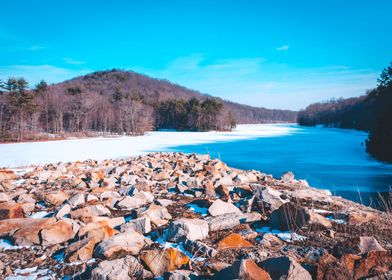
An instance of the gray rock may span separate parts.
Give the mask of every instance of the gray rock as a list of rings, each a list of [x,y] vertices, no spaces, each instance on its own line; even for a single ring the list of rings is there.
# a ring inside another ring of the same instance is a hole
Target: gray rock
[[[96,268],[92,270],[91,277],[92,280],[122,280],[139,279],[143,277],[143,267],[136,258],[128,255],[126,257],[109,261],[102,261]]]
[[[208,213],[209,212],[211,216],[217,216],[225,214],[233,213],[234,214],[238,214],[242,213],[241,210],[231,203],[225,202],[219,199],[215,200],[208,209]]]
[[[305,280],[313,280],[309,272],[293,259],[289,257],[283,256],[284,257],[271,258],[266,260],[261,263],[261,267],[269,273],[272,279],[283,279],[294,280],[298,279]]]
[[[242,223],[246,223],[253,222],[257,221],[261,219],[261,214],[257,213],[252,212],[254,213],[237,214],[233,214],[231,213],[218,216],[214,217],[210,217],[206,218],[207,223],[208,221],[209,229],[210,231],[214,231],[218,230],[229,229]]]
[[[278,209],[272,212],[270,218],[270,225],[273,229],[277,229],[285,231],[289,230],[293,231],[302,227],[303,226],[309,224],[310,216],[307,211],[303,208],[292,203],[285,203]]]
[[[360,253],[362,254],[367,253],[370,251],[386,251],[379,243],[374,237],[370,236],[362,236],[359,238],[359,242],[357,246]]]
[[[214,248],[208,246],[200,241],[194,241],[187,239],[184,243],[183,245],[185,249],[191,253],[196,257],[203,257],[207,258],[214,257],[216,256],[217,252]]]
[[[69,204],[65,204],[61,206],[57,212],[55,216],[55,217],[59,218],[64,217],[64,216],[69,214],[71,210],[71,206]]]
[[[129,222],[122,225],[120,230],[121,232],[125,232],[131,229],[142,234],[146,234],[150,232],[151,230],[151,222],[149,218],[147,217],[143,217],[133,220],[129,221]]]
[[[283,193],[280,192],[269,187],[261,186],[263,185],[252,184],[252,187],[255,193],[254,205],[257,205],[259,210],[264,210],[266,209],[272,211],[277,209],[282,205],[290,201],[286,198]]]
[[[81,193],[78,193],[68,199],[68,204],[73,208],[77,208],[79,206],[83,205],[85,202],[85,195]]]
[[[103,259],[112,259],[117,258],[120,256],[129,255],[137,255],[144,246],[151,244],[151,240],[150,240],[139,233],[134,231],[126,231],[126,232],[115,235],[102,242],[95,248],[94,252],[94,256]]]
[[[202,240],[208,237],[208,232],[209,230],[207,222],[201,219],[188,219],[184,218],[175,221],[170,224],[168,228],[167,240],[174,242],[180,242],[186,239],[193,240],[191,241],[198,240]]]
[[[285,173],[281,176],[281,180],[285,183],[289,183],[293,182],[295,177],[293,173],[290,171]]]

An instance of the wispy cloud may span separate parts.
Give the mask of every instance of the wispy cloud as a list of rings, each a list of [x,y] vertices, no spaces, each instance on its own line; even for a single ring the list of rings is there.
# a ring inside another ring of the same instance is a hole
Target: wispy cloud
[[[69,57],[64,57],[64,59],[63,59],[66,64],[74,65],[78,65],[85,64],[85,62],[80,60],[76,60]]]
[[[277,51],[287,51],[289,49],[289,45],[283,45],[281,46],[276,48]]]
[[[161,69],[147,69],[140,67],[131,67],[132,69],[155,77],[167,79],[177,83],[199,91],[249,105],[273,108],[300,109],[311,103],[333,98],[359,96],[375,86],[378,73],[370,69],[352,69],[347,66],[328,65],[316,68],[299,68],[284,64],[277,63],[260,58],[225,59],[225,60],[210,61],[202,55],[197,54],[179,58],[169,63]]]
[[[28,46],[27,50],[34,51],[43,50],[44,48],[43,46],[37,45],[33,45],[29,47]]]
[[[0,79],[4,80],[10,77],[24,77],[29,82],[30,86],[36,85],[39,81],[44,80],[50,83],[54,83],[61,82],[68,79],[91,72],[89,69],[84,69],[74,70],[76,69],[63,68],[51,65],[10,65],[6,66],[0,66]]]

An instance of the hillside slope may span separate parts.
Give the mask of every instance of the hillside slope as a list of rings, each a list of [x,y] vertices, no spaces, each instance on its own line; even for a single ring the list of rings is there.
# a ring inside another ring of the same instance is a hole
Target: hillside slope
[[[50,86],[50,91],[61,93],[66,93],[68,88],[77,86],[81,87],[87,92],[95,94],[99,93],[108,96],[113,94],[118,90],[125,92],[142,95],[145,102],[151,104],[170,99],[183,99],[188,100],[194,97],[203,100],[213,97],[173,83],[167,80],[152,78],[148,76],[131,71],[125,71],[114,69],[107,71],[100,71],[82,76],[57,84]],[[216,98],[220,100],[224,103],[226,109],[230,110],[234,113],[236,122],[240,124],[249,123],[272,122],[296,122],[296,111],[284,110],[268,109],[260,107],[254,107]]]

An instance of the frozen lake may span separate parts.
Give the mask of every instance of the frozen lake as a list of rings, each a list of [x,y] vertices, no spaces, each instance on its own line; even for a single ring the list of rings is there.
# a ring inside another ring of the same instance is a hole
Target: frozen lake
[[[392,185],[392,165],[376,161],[366,153],[364,144],[367,134],[359,131],[312,127],[303,127],[293,124],[265,124],[261,125],[239,125],[234,132],[175,132],[169,131],[149,132],[145,136],[133,137],[95,138],[43,142],[0,144],[0,167],[14,167],[62,161],[72,161],[88,159],[125,158],[155,151],[180,151],[190,153],[209,153],[214,157],[220,158],[233,167],[244,169],[254,169],[280,177],[282,173],[290,170],[294,172],[297,178],[306,179],[312,186],[331,190],[332,193],[366,204],[373,204],[378,201],[381,194],[384,198],[388,196]]]

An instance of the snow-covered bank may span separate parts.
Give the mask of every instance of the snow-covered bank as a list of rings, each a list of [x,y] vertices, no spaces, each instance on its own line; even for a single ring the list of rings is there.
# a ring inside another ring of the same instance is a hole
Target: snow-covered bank
[[[290,125],[278,124],[264,124],[262,125],[239,125],[233,132],[182,132],[160,131],[148,132],[145,136],[131,137],[126,136],[113,138],[106,138],[102,137],[82,139],[41,142],[15,143],[7,144],[0,144],[0,167],[14,167],[25,166],[33,164],[42,164],[63,161],[72,161],[90,159],[100,160],[110,158],[124,158],[128,157],[156,151],[165,151],[169,148],[181,145],[208,143],[223,141],[231,141],[261,137],[273,137],[287,135],[294,132],[296,128]]]

